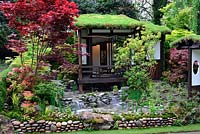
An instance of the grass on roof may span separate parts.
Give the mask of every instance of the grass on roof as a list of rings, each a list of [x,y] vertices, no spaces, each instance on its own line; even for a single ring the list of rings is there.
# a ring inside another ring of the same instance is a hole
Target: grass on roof
[[[108,15],[94,14],[84,14],[80,15],[77,22],[76,21],[76,26],[78,26],[80,28],[133,28],[138,26],[142,26],[142,24],[138,21],[128,17],[124,15],[112,15],[106,14]]]
[[[190,34],[192,35],[188,35],[180,38],[171,43],[171,45],[175,45],[179,43],[182,43],[183,41],[183,43],[188,41],[191,40],[194,42],[200,42],[200,35]]]
[[[163,32],[167,33],[170,32],[170,29],[166,27],[162,26],[154,25],[153,23],[149,22],[140,21],[136,20],[124,15],[112,15],[108,14],[104,15],[98,14],[81,14],[77,20],[76,24],[75,25],[80,28],[107,28],[105,29],[113,28],[124,29],[128,28],[130,29],[138,27],[143,27],[143,26],[147,28],[153,32]]]
[[[168,27],[164,26],[156,25],[150,22],[144,21],[142,22],[145,27],[146,28],[155,33],[159,32],[164,33],[170,33],[171,31]]]

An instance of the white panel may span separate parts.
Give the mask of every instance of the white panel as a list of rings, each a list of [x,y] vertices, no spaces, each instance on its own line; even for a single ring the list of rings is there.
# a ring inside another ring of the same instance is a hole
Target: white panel
[[[159,41],[153,46],[154,48],[154,59],[159,60],[161,59],[161,54],[160,56],[161,52],[161,43],[160,45],[161,41]]]
[[[92,33],[110,33],[110,30],[108,29],[92,29]]]
[[[87,52],[87,48],[85,47],[81,47],[82,57],[82,64],[85,64],[83,65],[87,64],[87,55],[85,55]],[[81,44],[85,44],[86,47],[86,42],[86,40],[85,39],[81,39]]]
[[[192,50],[192,62],[191,66],[192,78],[192,86],[199,86],[200,84],[200,74],[199,69],[198,67],[198,72],[195,74],[194,75],[193,69],[193,65],[194,61],[198,61],[200,64],[200,50]]]
[[[130,33],[132,31],[128,29],[114,29],[113,32],[116,33]]]
[[[93,66],[99,66],[100,64],[100,45],[95,45],[97,46],[92,46],[92,58]]]

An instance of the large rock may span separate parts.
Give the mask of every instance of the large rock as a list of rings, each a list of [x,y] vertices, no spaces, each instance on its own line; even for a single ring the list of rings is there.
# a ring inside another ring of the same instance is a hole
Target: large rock
[[[89,112],[83,112],[79,115],[81,119],[87,122],[91,122],[90,126],[91,124],[91,128],[92,126],[94,129],[98,129],[102,130],[100,129],[106,130],[111,129],[113,127],[114,121],[111,115],[107,114],[100,114]]]
[[[14,129],[12,124],[9,119],[2,115],[0,115],[0,134],[14,134]]]
[[[97,103],[97,96],[95,95],[90,95],[87,97],[87,101],[90,103]]]
[[[99,96],[101,102],[105,103],[103,104],[109,105],[110,104],[112,99],[109,95],[108,93],[101,93]]]

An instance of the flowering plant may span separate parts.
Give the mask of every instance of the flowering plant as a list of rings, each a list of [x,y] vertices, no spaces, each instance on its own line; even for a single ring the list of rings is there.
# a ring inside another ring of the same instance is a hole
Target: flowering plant
[[[23,66],[19,68],[13,68],[12,71],[7,74],[7,76],[6,80],[8,88],[7,89],[8,92],[23,92],[25,90],[31,90],[33,86],[36,82],[36,77],[34,75],[32,68],[28,66]]]

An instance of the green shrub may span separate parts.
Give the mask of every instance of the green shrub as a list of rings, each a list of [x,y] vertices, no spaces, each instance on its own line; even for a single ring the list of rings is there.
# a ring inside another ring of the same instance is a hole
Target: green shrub
[[[114,85],[113,88],[113,92],[118,92],[119,90],[118,86],[116,85]]]
[[[150,70],[155,64],[156,63],[154,59],[154,51],[153,46],[158,42],[160,37],[160,33],[156,34],[154,34],[147,30],[143,30],[145,31],[141,31],[141,35],[137,34],[135,38],[130,38],[125,41],[122,47],[118,47],[117,49],[117,53],[115,55],[115,64],[116,68],[126,68],[126,73],[125,71],[124,77],[127,78],[127,85],[129,86],[129,90],[127,90],[127,94],[128,94],[127,98],[123,98],[123,100],[127,100],[127,99],[132,101],[132,104],[136,104],[135,107],[137,112],[139,102],[141,98],[143,93],[146,93],[147,89],[149,88],[151,83],[150,74]]]
[[[0,113],[12,119],[16,119],[20,121],[23,120],[23,114],[19,111],[8,111]]]
[[[183,120],[178,119],[174,121],[172,125],[175,126],[183,126],[182,121]]]
[[[4,82],[2,81],[0,81],[0,113],[4,108],[4,104],[6,97],[6,87]]]
[[[59,122],[71,120],[74,121],[80,120],[77,115],[71,114],[63,113],[55,111],[54,112],[52,111],[48,112],[47,112],[43,114],[39,114],[34,117],[34,118],[36,121],[39,120],[43,120],[52,121]]]
[[[137,120],[142,118],[142,114],[137,114],[131,113],[133,114],[122,114],[122,117],[126,119],[128,121],[133,120]]]
[[[40,101],[47,102],[47,104],[52,105],[54,105],[59,106],[61,102],[61,99],[63,95],[64,88],[60,86],[53,82],[48,82],[44,83],[39,83],[39,84],[35,86],[35,94],[39,99]]]
[[[112,116],[114,121],[117,121],[122,119],[121,116],[120,116],[117,114],[113,114]]]
[[[8,68],[7,69],[0,73],[0,111],[2,111],[4,107],[4,103],[6,100],[7,94],[6,79],[7,73],[12,69]]]

